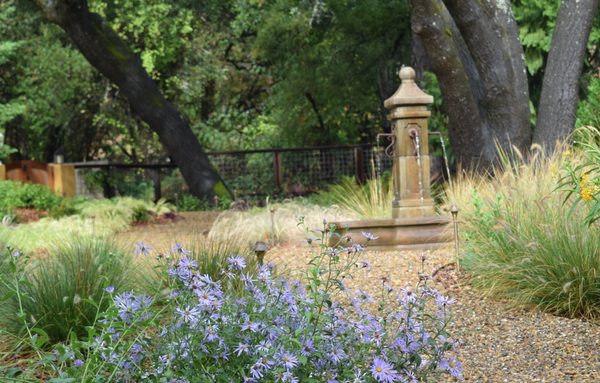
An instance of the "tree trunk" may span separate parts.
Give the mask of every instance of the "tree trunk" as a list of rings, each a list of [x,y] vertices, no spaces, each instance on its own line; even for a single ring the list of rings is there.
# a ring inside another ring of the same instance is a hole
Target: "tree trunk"
[[[569,136],[575,124],[578,95],[578,83],[582,72],[587,42],[598,7],[598,0],[563,0],[559,9],[551,46],[546,66],[539,105],[537,126],[534,133],[534,141],[544,147],[546,151],[550,153],[555,149],[557,142],[564,140]]]
[[[468,167],[480,166],[487,168],[497,160],[496,144],[508,151],[513,144],[521,150],[528,148],[531,138],[529,120],[529,99],[523,51],[518,39],[518,30],[509,6],[501,7],[506,2],[482,2],[474,0],[412,0],[411,21],[413,32],[421,38],[433,71],[438,78],[444,99],[443,107],[449,118],[449,135],[459,163]]]
[[[196,196],[211,199],[216,196],[221,197],[232,197],[231,193],[227,188],[204,152],[188,124],[171,104],[165,100],[156,83],[152,80],[144,69],[138,57],[99,15],[89,12],[87,0],[35,0],[49,20],[59,25],[73,41],[80,51],[94,67],[119,87],[130,103],[132,108],[150,127],[156,133],[172,159],[179,168],[189,187],[190,192]]]

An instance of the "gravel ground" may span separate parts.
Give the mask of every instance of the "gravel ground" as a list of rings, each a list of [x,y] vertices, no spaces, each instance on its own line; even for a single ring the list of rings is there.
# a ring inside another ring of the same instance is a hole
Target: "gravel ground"
[[[359,287],[371,294],[377,294],[380,290],[382,278],[386,278],[393,287],[413,286],[418,282],[419,274],[434,275],[430,283],[458,301],[453,307],[453,322],[450,332],[462,343],[457,353],[464,366],[464,377],[466,382],[544,382],[561,383],[565,382],[600,383],[600,325],[580,320],[558,317],[534,311],[527,311],[511,308],[507,303],[482,297],[481,292],[470,288],[466,274],[455,271],[452,248],[432,251],[394,252],[366,252],[362,258],[373,264],[370,271],[358,270],[349,287]],[[302,245],[285,245],[273,248],[267,254],[266,260],[288,269],[296,276],[300,276],[311,256],[310,248]]]

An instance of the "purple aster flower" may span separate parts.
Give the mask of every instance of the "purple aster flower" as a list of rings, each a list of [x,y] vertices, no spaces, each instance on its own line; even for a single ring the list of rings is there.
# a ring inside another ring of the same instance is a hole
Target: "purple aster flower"
[[[269,350],[272,345],[269,341],[263,340],[262,339],[255,347],[256,351],[261,353],[265,353],[269,351]]]
[[[212,325],[205,328],[205,340],[208,342],[215,342],[220,340],[220,338],[218,334],[218,326],[214,325]]]
[[[286,371],[281,374],[281,378],[282,382],[297,383],[299,382],[299,378],[295,376],[290,372],[288,371]]]
[[[81,359],[77,359],[73,362],[73,366],[78,368],[84,365],[84,363]]]
[[[270,369],[274,364],[275,363],[266,356],[262,356],[254,365],[262,369]]]
[[[236,356],[240,356],[242,354],[249,354],[250,350],[249,349],[249,345],[245,343],[239,343],[237,348],[233,351],[238,355]]]
[[[243,270],[246,266],[246,261],[243,257],[239,255],[235,255],[235,256],[228,257],[227,260],[229,264],[229,269],[232,270]]]
[[[307,356],[312,352],[314,351],[314,344],[312,340],[311,339],[307,339],[304,343],[302,347],[301,354],[303,356]]]
[[[455,299],[453,298],[449,298],[441,294],[437,294],[436,297],[436,303],[438,307],[443,308],[455,303]]]
[[[342,348],[335,348],[327,355],[334,365],[336,365],[345,358],[346,358],[346,355]]]
[[[20,257],[21,255],[20,251],[16,250],[15,249],[12,253],[12,256],[16,258]]]
[[[191,259],[187,258],[181,258],[177,266],[180,268],[187,269],[193,269],[197,268],[198,264],[197,262]]]
[[[116,307],[117,307],[120,318],[125,322],[131,322],[134,313],[145,310],[152,303],[152,299],[148,296],[143,294],[135,295],[129,292],[125,292],[115,296],[113,300]],[[146,312],[139,317],[140,321],[141,320],[147,319],[148,315]]]
[[[372,365],[371,370],[373,376],[378,382],[389,383],[397,382],[399,380],[397,372],[393,368],[390,364],[383,359],[376,356]]]
[[[254,333],[258,332],[260,329],[260,323],[251,321],[249,318],[246,318],[246,319],[242,325],[241,327],[241,331],[244,331],[249,330]]]
[[[114,291],[114,286],[109,286],[104,289],[105,291],[106,292],[110,294],[112,294]]]
[[[153,248],[153,247],[149,245],[144,243],[144,241],[139,241],[141,242],[136,242],[135,247],[136,253],[135,251],[136,256],[139,256],[140,254],[144,255],[148,255],[149,253]]]
[[[191,308],[189,307],[191,306],[186,306],[186,309],[176,308],[176,312],[180,315],[180,318],[183,322],[188,323],[194,325],[198,322],[198,316],[200,315],[201,311],[197,307]]]
[[[190,251],[189,251],[182,246],[182,245],[177,242],[176,241],[174,245],[170,250],[171,252],[177,254],[186,255],[186,256],[190,254]]]
[[[462,379],[463,366],[460,362],[453,358],[453,359],[450,360],[446,359],[442,359],[439,364],[438,367],[443,370],[447,371],[454,377],[458,379]]]
[[[401,290],[402,295],[401,300],[404,303],[414,303],[416,300],[416,296],[414,292],[407,287]]]
[[[279,353],[278,358],[282,366],[287,370],[293,369],[297,366],[299,362],[298,358],[294,355],[288,352],[281,352],[283,353]]]
[[[379,237],[372,234],[373,233],[362,231],[361,234],[368,240],[366,241],[375,240],[379,238]]]

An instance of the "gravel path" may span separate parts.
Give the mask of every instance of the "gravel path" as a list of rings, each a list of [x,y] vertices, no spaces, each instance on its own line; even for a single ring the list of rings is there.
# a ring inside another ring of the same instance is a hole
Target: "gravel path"
[[[535,382],[561,383],[565,382],[600,383],[600,325],[575,319],[567,319],[537,312],[520,310],[509,307],[507,303],[482,297],[481,292],[470,287],[466,275],[457,273],[453,265],[448,265],[452,260],[452,248],[425,252],[366,252],[362,258],[373,264],[370,271],[358,270],[349,287],[360,287],[372,294],[378,294],[384,276],[395,287],[413,286],[418,282],[420,272],[434,276],[432,282],[436,288],[455,298],[457,302],[453,307],[454,319],[450,332],[463,343],[458,351],[459,358],[465,366],[464,375],[466,382],[512,382],[516,383]],[[267,254],[267,261],[283,266],[297,276],[301,275],[311,254],[306,245],[286,245],[273,248]]]

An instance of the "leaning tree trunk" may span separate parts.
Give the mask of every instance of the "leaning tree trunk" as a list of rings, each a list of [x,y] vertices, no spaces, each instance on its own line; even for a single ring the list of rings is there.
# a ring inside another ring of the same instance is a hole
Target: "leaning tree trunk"
[[[119,87],[130,103],[132,108],[150,127],[157,135],[171,157],[180,170],[189,187],[191,193],[199,197],[210,198],[217,197],[230,197],[231,193],[227,188],[204,152],[190,127],[174,107],[164,98],[157,85],[145,71],[138,57],[98,14],[89,12],[87,0],[35,0],[49,20],[57,24],[68,34],[80,51],[94,67]]]
[[[427,53],[432,70],[438,78],[444,100],[443,107],[449,118],[449,135],[459,163],[463,166],[480,166],[486,168],[493,164],[497,157],[496,145],[507,151],[513,145],[522,150],[528,149],[531,138],[529,120],[529,98],[522,47],[519,42],[517,26],[507,2],[464,0],[411,0],[411,21],[413,32],[420,37]]]
[[[550,50],[545,70],[538,112],[537,126],[534,133],[534,141],[544,147],[547,152],[551,152],[555,149],[557,142],[567,139],[575,124],[578,96],[579,80],[582,71],[587,42],[598,7],[598,0],[563,0],[559,10]]]

